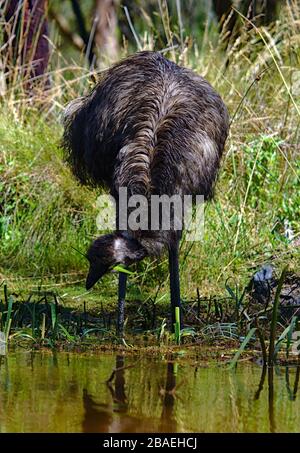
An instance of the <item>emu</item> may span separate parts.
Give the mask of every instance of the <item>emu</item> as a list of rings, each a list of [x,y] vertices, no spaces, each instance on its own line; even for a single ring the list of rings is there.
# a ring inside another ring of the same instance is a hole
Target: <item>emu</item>
[[[158,52],[143,51],[133,55],[116,64],[105,72],[90,94],[72,101],[65,109],[63,144],[68,162],[75,176],[84,184],[107,187],[119,206],[119,188],[126,188],[128,198],[132,195],[144,195],[148,201],[151,209],[151,195],[193,195],[203,195],[205,200],[209,200],[212,196],[223,150],[228,133],[229,123],[228,112],[221,98],[206,80],[193,72],[170,61]],[[160,221],[158,230],[144,229],[120,229],[118,214],[116,231],[98,238],[92,243],[87,253],[90,266],[85,288],[90,289],[102,276],[119,263],[127,266],[148,256],[160,256],[164,250],[168,250],[169,260],[172,326],[175,322],[175,307],[180,307],[179,256],[179,243],[182,231],[175,228],[173,209],[170,230],[162,230]],[[119,276],[117,331],[123,336],[124,309],[127,275],[120,271]]]

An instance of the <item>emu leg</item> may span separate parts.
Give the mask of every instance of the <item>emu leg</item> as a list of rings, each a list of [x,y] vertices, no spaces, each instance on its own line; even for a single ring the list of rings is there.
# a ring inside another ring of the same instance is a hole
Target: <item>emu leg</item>
[[[170,281],[171,303],[171,311],[172,331],[174,331],[174,325],[176,321],[175,316],[175,308],[177,307],[181,308],[180,295],[180,288],[179,265],[179,242],[177,239],[169,249],[169,263]],[[182,324],[181,309],[180,312],[180,328],[182,328]]]
[[[124,320],[125,306],[126,286],[127,278],[127,274],[123,272],[120,272],[119,275],[118,297],[118,303],[117,324],[117,334],[119,337],[123,337],[124,331]]]

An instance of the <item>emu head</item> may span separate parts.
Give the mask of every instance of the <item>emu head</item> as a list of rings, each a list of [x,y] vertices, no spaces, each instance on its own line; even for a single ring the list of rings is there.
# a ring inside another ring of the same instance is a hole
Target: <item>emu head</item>
[[[126,233],[116,233],[105,235],[95,240],[90,247],[87,254],[87,257],[90,263],[89,271],[86,282],[86,288],[87,290],[93,287],[98,280],[105,274],[111,270],[115,265],[120,264],[129,265],[144,258],[147,254],[147,253],[143,246],[135,239],[131,237]]]

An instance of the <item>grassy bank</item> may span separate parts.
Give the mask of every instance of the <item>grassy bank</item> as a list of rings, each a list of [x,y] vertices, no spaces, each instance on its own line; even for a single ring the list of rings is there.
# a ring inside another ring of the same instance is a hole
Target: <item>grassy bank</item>
[[[299,124],[300,120],[300,42],[299,11],[295,5],[283,11],[280,21],[268,29],[248,28],[224,53],[222,39],[207,32],[201,42],[180,46],[166,55],[191,68],[208,79],[222,96],[230,111],[232,124],[214,200],[206,206],[204,240],[200,243],[182,242],[181,265],[183,298],[192,299],[197,295],[197,287],[202,295],[224,294],[226,282],[241,293],[255,271],[264,263],[272,263],[278,274],[286,263],[292,271],[299,271],[300,247],[296,245],[299,238],[300,172]],[[42,285],[68,293],[74,304],[86,298],[106,302],[115,300],[116,288],[116,276],[107,275],[90,296],[86,295],[83,286],[88,263],[74,248],[84,252],[90,241],[97,233],[95,219],[98,214],[96,202],[98,192],[79,186],[64,163],[59,143],[62,132],[60,117],[64,102],[90,89],[91,83],[87,71],[78,67],[63,68],[59,55],[53,55],[52,89],[38,101],[42,109],[33,108],[27,97],[19,93],[19,85],[10,88],[1,99],[0,114],[0,274],[12,290],[28,289]],[[169,303],[167,263],[164,257],[161,262],[147,260],[139,265],[130,280],[128,297],[135,300],[146,300],[152,297],[159,303]],[[287,228],[293,230],[294,240],[287,238]]]

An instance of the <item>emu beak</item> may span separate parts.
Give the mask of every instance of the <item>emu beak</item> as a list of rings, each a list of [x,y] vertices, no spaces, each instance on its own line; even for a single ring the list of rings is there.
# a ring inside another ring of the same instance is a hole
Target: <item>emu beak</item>
[[[91,263],[88,275],[86,281],[86,289],[88,290],[92,288],[108,270],[107,266],[92,264]]]

